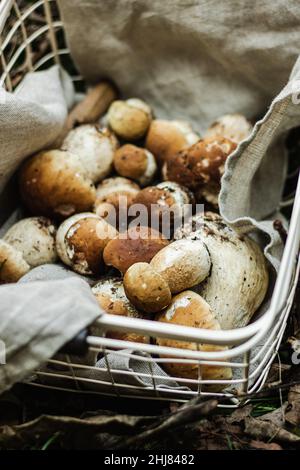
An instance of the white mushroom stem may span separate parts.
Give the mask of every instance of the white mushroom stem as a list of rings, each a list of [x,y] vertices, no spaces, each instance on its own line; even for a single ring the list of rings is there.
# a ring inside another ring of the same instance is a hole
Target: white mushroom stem
[[[262,251],[256,243],[245,235],[240,235],[227,225],[219,215],[211,213],[206,213],[203,220],[194,215],[189,226],[176,233],[178,239],[180,234],[191,240],[201,240],[206,246],[209,252],[212,266],[210,273],[206,280],[199,284],[195,289],[209,304],[216,314],[222,329],[229,329],[243,327],[249,323],[253,315],[262,303],[266,294],[269,280],[267,263]],[[192,229],[197,224],[196,230]]]
[[[23,258],[32,268],[44,264],[53,263],[57,260],[57,255],[55,243],[56,229],[50,220],[44,217],[29,217],[21,220],[12,226],[7,232],[4,237],[4,240],[23,254]]]
[[[16,282],[31,269],[28,263],[24,259],[21,252],[20,252],[12,246],[0,239],[0,283],[12,283]]]

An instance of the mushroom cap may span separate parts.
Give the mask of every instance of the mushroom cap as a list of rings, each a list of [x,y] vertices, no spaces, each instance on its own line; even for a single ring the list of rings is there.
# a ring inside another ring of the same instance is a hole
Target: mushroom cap
[[[220,184],[221,178],[224,172],[224,167],[226,159],[236,147],[236,143],[224,138],[202,139],[192,146],[177,153],[176,156],[167,162],[166,171],[167,178],[186,186],[193,191],[197,191],[208,200],[210,192],[216,197],[220,189]]]
[[[114,153],[118,146],[118,141],[114,134],[107,128],[100,128],[99,126],[91,124],[86,124],[77,127],[69,132],[62,145],[62,149],[77,155],[89,178],[95,183],[99,182],[111,172],[113,165],[113,159]]]
[[[149,184],[155,175],[157,168],[156,162],[154,156],[147,150],[131,144],[125,144],[116,151],[114,155],[114,165],[115,169],[119,175],[133,179],[143,186]]]
[[[103,279],[96,284],[92,289],[92,291],[96,298],[100,307],[107,313],[115,315],[119,315],[132,318],[145,318],[145,316],[136,309],[130,302],[126,296],[121,278],[109,278],[107,279]],[[150,342],[148,336],[135,333],[127,332],[108,331],[106,334],[107,337],[128,341],[146,343]],[[102,331],[98,331],[98,328],[93,325],[91,325],[91,334],[102,334]]]
[[[124,278],[124,289],[127,296],[132,303],[134,305],[140,310],[150,313],[155,313],[161,310],[171,303],[171,293],[167,283],[148,263],[138,262],[131,266],[126,272]]]
[[[113,177],[103,180],[98,186],[96,192],[96,200],[94,208],[95,211],[99,216],[104,217],[113,225],[117,226],[121,215],[124,215],[124,221],[126,225],[128,209],[133,203],[134,198],[138,194],[140,187],[135,183],[127,178],[119,177]]]
[[[194,204],[194,199],[193,194],[186,188],[176,183],[169,181],[160,183],[155,186],[149,186],[139,191],[134,200],[134,204],[142,204],[150,210],[152,205],[157,205],[162,209],[160,210],[168,209],[173,206],[181,207],[185,204]]]
[[[136,263],[141,262],[147,263],[163,248],[168,245],[169,241],[163,237],[161,233],[154,229],[141,226],[143,227],[132,227],[125,233],[121,233],[120,236],[110,241],[105,248],[103,253],[104,261],[108,266],[112,266],[119,270],[121,273],[125,273],[129,267]]]
[[[144,136],[148,129],[152,119],[152,115],[151,108],[144,102],[136,98],[132,98],[125,101],[117,100],[112,103],[108,111],[107,117],[111,129],[120,137],[127,140],[136,140]]]
[[[104,220],[92,213],[77,214],[66,220],[61,224],[57,232],[56,243],[57,252],[61,260],[79,274],[87,275],[100,274],[103,268],[103,252],[104,248],[111,238],[117,235],[117,231]]]
[[[192,217],[190,226],[185,227],[175,234],[179,239],[179,235],[192,240],[201,240],[206,246],[209,252],[211,261],[211,269],[209,277],[198,285],[195,289],[210,305],[217,317],[222,329],[229,329],[242,327],[248,324],[252,317],[263,301],[267,291],[269,279],[267,263],[262,251],[258,244],[245,235],[240,235],[224,222],[218,214],[206,212],[203,219],[196,215]]]
[[[155,157],[159,165],[162,166],[167,159],[173,157],[176,153],[184,148],[194,144],[199,140],[199,136],[195,133],[193,131],[189,123],[182,121],[152,120],[147,134],[145,146]]]
[[[86,211],[92,208],[94,203],[96,194],[94,185],[86,174],[84,169],[77,156],[68,152],[60,150],[51,150],[38,153],[25,162],[20,171],[20,188],[22,199],[29,210],[34,214],[64,218],[76,213]]]
[[[142,206],[146,211],[148,218],[148,225],[157,226],[166,237],[166,238],[170,238],[176,221],[182,222],[182,217],[186,215],[191,215],[193,210],[195,200],[193,194],[186,188],[176,183],[167,181],[154,186],[149,186],[141,190],[136,196],[134,200],[134,204]]]
[[[153,269],[162,276],[169,286],[172,294],[180,292],[190,288],[200,283],[209,275],[211,266],[210,256],[206,247],[201,240],[176,240],[158,252],[152,259],[150,264]]]
[[[252,130],[253,126],[243,115],[239,114],[227,114],[220,117],[213,123],[211,125],[205,133],[204,138],[218,138],[223,137],[229,139],[237,144],[248,137]]]
[[[220,330],[220,326],[210,305],[199,295],[192,291],[185,291],[173,297],[171,304],[163,311],[156,316],[156,320],[167,323],[172,323],[185,326],[205,329]],[[163,363],[162,366],[171,376],[194,379],[198,379],[200,371],[202,379],[207,380],[218,379],[229,380],[232,376],[231,368],[222,366],[210,365],[201,365],[199,370],[199,364],[179,363],[170,361],[169,363]],[[197,350],[197,345],[193,343],[174,340],[158,337],[155,342],[161,346],[173,347],[182,349]],[[200,351],[222,351],[228,349],[223,347],[209,344],[198,345]],[[162,357],[172,357],[163,355]],[[219,388],[218,385],[213,388]]]
[[[16,249],[5,241],[0,239],[0,283],[13,283],[18,281],[21,277],[29,272],[30,268],[28,264],[24,259],[21,252]]]
[[[97,186],[96,193],[96,197],[95,208],[97,209],[98,206],[103,203],[113,204],[117,208],[119,204],[119,196],[125,196],[127,199],[127,203],[129,207],[132,204],[135,197],[138,193],[140,189],[138,185],[129,179],[122,177],[118,176],[105,179]]]
[[[16,223],[8,230],[3,239],[12,246],[22,253],[24,260],[29,264],[31,268],[49,263],[55,263],[57,256],[55,240],[56,236],[56,229],[51,220],[44,217],[28,217]]]

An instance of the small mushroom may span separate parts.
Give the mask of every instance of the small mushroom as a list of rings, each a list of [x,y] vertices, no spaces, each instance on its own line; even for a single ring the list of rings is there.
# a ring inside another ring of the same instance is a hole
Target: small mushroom
[[[76,272],[85,275],[96,275],[101,273],[103,269],[103,251],[109,240],[116,236],[117,231],[103,219],[92,213],[81,213],[73,216],[63,222],[60,226],[57,232],[56,243],[57,252],[60,258],[64,263],[72,268]]]
[[[249,323],[253,315],[262,303],[267,292],[269,279],[267,263],[260,246],[247,236],[238,234],[229,226],[224,221],[218,214],[207,212],[204,217],[195,215],[188,224],[175,234],[176,238],[182,237],[192,240],[201,240],[206,246],[209,252],[211,261],[211,269],[209,277],[198,285],[195,289],[209,304],[217,317],[222,329],[230,329],[242,327]]]
[[[32,214],[54,217],[65,218],[75,213],[86,211],[91,209],[94,203],[96,194],[94,185],[86,173],[80,161],[78,156],[62,150],[51,150],[38,153],[25,162],[20,171],[20,190],[23,201]]]
[[[109,278],[107,279],[103,279],[92,288],[92,291],[96,298],[101,309],[103,309],[107,314],[119,315],[131,318],[145,318],[129,301],[125,294],[122,279],[118,278]],[[138,333],[128,332],[109,331],[106,333],[106,337],[127,341],[145,343],[149,343],[149,337]],[[104,331],[99,331],[96,325],[91,325],[91,333],[97,335],[102,335]]]
[[[0,239],[0,283],[14,283],[18,281],[21,277],[29,272],[30,268],[29,264],[24,260],[22,253],[6,242]]]
[[[226,114],[217,119],[208,129],[205,134],[203,138],[218,138],[223,137],[229,139],[237,144],[248,137],[252,130],[253,126],[243,115],[239,114]]]
[[[177,293],[190,288],[200,283],[209,275],[211,264],[210,257],[207,248],[201,240],[176,240],[158,252],[152,259],[150,265],[154,270],[162,276],[167,283],[172,294]]]
[[[156,320],[161,322],[182,325],[190,327],[214,330],[220,330],[220,325],[210,305],[199,295],[192,291],[185,291],[173,297],[171,304],[163,311],[156,316]],[[164,358],[170,357],[170,362],[164,362],[162,365],[167,372],[172,376],[197,380],[199,377],[203,380],[230,380],[232,377],[232,368],[218,365],[203,365],[173,362],[171,356],[164,356]],[[163,346],[183,349],[196,350],[198,344],[157,337],[156,342],[159,346]],[[199,351],[225,351],[228,348],[210,344],[200,344],[198,347]],[[211,390],[216,390],[221,387],[218,385],[209,386]]]
[[[142,100],[136,98],[132,98],[125,101],[117,100],[113,102],[109,108],[107,117],[109,125],[114,132],[120,137],[130,141],[140,139],[146,134],[152,119],[152,115],[151,108]]]
[[[132,204],[135,197],[138,193],[140,189],[138,185],[129,179],[118,176],[105,179],[97,186],[96,195],[96,199],[94,209],[97,214],[101,217],[105,217],[112,225],[118,226],[120,221],[122,222],[122,216],[124,216],[125,224],[127,221],[128,209]]]
[[[152,225],[156,223],[158,228],[165,234],[167,238],[170,238],[176,220],[182,221],[182,217],[185,215],[192,215],[193,208],[195,201],[193,193],[188,189],[174,182],[166,181],[154,186],[150,186],[143,189],[137,194],[133,202],[141,205],[147,210],[148,218],[148,223]]]
[[[42,265],[42,264],[53,263],[57,260],[57,255],[55,243],[56,229],[51,220],[44,217],[29,217],[31,218],[26,218],[16,223],[8,230],[3,239],[17,250],[21,252],[25,261],[29,264],[31,268]]]
[[[186,186],[197,194],[199,200],[202,196],[209,202],[214,205],[218,205],[218,197],[221,185],[221,178],[224,173],[224,169],[226,158],[236,149],[236,144],[228,139],[224,138],[215,138],[211,139],[205,139],[201,140],[192,146],[177,153],[175,157],[168,161],[166,165],[166,177],[170,180]]]
[[[132,303],[137,308],[148,313],[155,313],[161,310],[171,303],[171,293],[168,285],[162,276],[155,271],[148,263],[139,262],[132,265],[126,272],[124,278],[124,289],[127,296]]]
[[[114,159],[114,165],[115,169],[119,175],[130,178],[137,181],[140,185],[145,186],[149,184],[153,178],[157,170],[157,167],[155,159],[151,152],[147,150],[131,144],[126,144],[121,147],[115,152]]]
[[[95,125],[89,124],[85,124],[77,127],[69,132],[62,145],[62,149],[77,155],[86,171],[89,178],[95,183],[99,182],[107,176],[111,172],[113,165],[113,156],[118,146],[118,142],[114,134],[108,128],[101,128]]]
[[[198,141],[200,137],[194,132],[189,123],[182,121],[153,120],[148,131],[145,146],[155,157],[159,166],[162,166],[167,159],[173,157],[176,153],[184,148],[192,145]]]
[[[120,237],[117,237],[109,242],[105,248],[103,255],[105,263],[109,266],[112,266],[119,270],[121,273],[125,273],[130,266],[136,263],[141,262],[148,263],[160,250],[168,245],[168,240],[164,238],[162,234],[154,229],[142,226],[140,227],[132,227],[125,233],[120,234]]]

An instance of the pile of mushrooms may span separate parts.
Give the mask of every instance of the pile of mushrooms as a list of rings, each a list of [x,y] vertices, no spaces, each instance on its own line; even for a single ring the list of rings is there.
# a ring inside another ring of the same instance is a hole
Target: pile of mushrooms
[[[0,283],[16,282],[31,269],[42,264],[61,262],[75,272],[95,279],[92,291],[100,306],[106,313],[216,330],[242,327],[248,323],[263,301],[268,287],[268,267],[260,247],[246,235],[241,236],[225,223],[217,213],[219,192],[225,163],[228,157],[251,132],[252,127],[245,117],[237,114],[223,116],[209,127],[202,138],[184,121],[155,119],[150,106],[140,99],[115,100],[116,94],[110,87],[98,85],[72,110],[67,122],[67,130],[58,148],[42,151],[30,157],[22,166],[19,173],[20,192],[24,205],[30,216],[12,226],[0,242]],[[182,216],[186,204],[190,204],[194,211],[196,202],[207,202],[214,212],[206,212],[202,221],[201,214],[194,213],[187,225],[172,230],[167,237],[160,228],[164,213],[174,206]],[[120,214],[135,204],[142,205],[147,209],[147,220],[137,230],[120,224]],[[199,365],[173,363],[171,359],[163,366],[173,376],[198,379]],[[230,379],[232,370],[226,366],[201,366],[201,376],[205,379]],[[150,342],[147,334],[108,332],[109,337],[140,343]],[[162,338],[152,339],[156,344],[194,350],[197,345]],[[205,344],[197,346],[204,351],[225,350],[225,348]],[[150,226],[154,209],[159,221],[158,228]],[[119,218],[113,225],[108,217],[115,208]]]

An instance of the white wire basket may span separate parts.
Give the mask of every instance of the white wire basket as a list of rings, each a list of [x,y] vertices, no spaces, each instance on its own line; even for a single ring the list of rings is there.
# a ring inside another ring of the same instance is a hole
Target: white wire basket
[[[101,367],[92,366],[75,356],[61,354],[50,361],[48,365],[36,372],[35,378],[30,382],[35,386],[71,391],[75,393],[87,393],[184,402],[197,395],[218,397],[222,399],[222,406],[233,407],[237,406],[245,395],[262,388],[279,347],[293,301],[299,275],[300,265],[298,257],[300,238],[300,182],[292,199],[287,201],[293,205],[289,231],[281,264],[270,305],[265,314],[248,326],[234,330],[216,331],[186,327],[140,319],[122,317],[103,313],[96,322],[101,332],[101,336],[88,336],[86,340],[89,348],[89,354],[97,355],[102,358]],[[12,92],[27,72],[45,69],[56,63],[73,70],[72,76],[76,89],[84,90],[84,82],[77,72],[64,39],[64,29],[55,0],[39,0],[35,2],[5,0],[0,3],[0,86]],[[142,333],[150,338],[163,337],[195,343],[195,349],[168,348],[149,343],[133,343],[106,337],[106,331],[118,331]],[[175,361],[182,363],[197,364],[198,368],[198,378],[194,380],[168,376],[162,372],[164,364]],[[204,380],[201,376],[201,366],[206,364],[232,367],[234,377],[229,380]],[[200,351],[201,344],[211,344],[229,347],[227,351]],[[124,369],[116,367],[116,360],[111,364],[111,356],[124,362],[138,364],[138,371],[131,366]],[[207,387],[217,385],[222,391],[215,392]],[[43,41],[47,37],[49,41]]]

